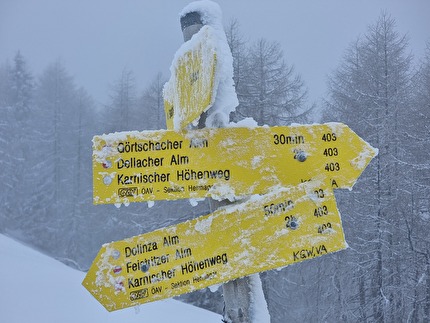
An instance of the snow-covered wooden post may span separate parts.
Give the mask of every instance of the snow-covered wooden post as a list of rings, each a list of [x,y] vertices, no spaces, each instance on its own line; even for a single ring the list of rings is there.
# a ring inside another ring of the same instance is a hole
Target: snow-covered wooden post
[[[223,65],[216,76],[216,93],[211,106],[208,110],[203,112],[198,119],[197,128],[214,127],[225,127],[228,122],[229,114],[238,104],[237,96],[234,90],[233,78],[232,57],[222,26],[221,11],[218,5],[209,1],[200,1],[192,3],[182,11],[180,21],[184,39],[185,42],[191,39],[193,35],[200,31],[202,27],[206,24],[209,16],[210,25],[215,28],[217,37],[218,46],[220,41],[223,43],[218,49],[217,56],[217,65]],[[268,312],[259,274],[236,279],[223,284],[224,310],[224,322],[233,323],[269,323],[270,319]],[[210,209],[211,213],[220,207],[233,203],[227,200],[219,201],[210,198]],[[209,12],[212,8],[214,12]]]
[[[210,1],[204,0],[189,4],[180,15],[185,41],[176,53],[171,68],[172,76],[163,89],[167,130],[138,132],[134,131],[95,136],[93,140],[93,204],[114,204],[169,199],[213,197],[210,204],[211,213],[189,221],[123,240],[103,245],[82,284],[110,311],[179,295],[223,282],[225,306],[224,321],[230,323],[268,323],[270,319],[259,275],[255,273],[280,267],[347,248],[332,188],[352,188],[358,177],[377,152],[345,125],[336,123],[282,127],[256,127],[255,121],[245,120],[237,124],[229,123],[229,115],[239,105],[233,82],[233,59],[222,24],[220,6]],[[137,174],[138,168],[149,168]],[[246,201],[240,198],[249,195]]]

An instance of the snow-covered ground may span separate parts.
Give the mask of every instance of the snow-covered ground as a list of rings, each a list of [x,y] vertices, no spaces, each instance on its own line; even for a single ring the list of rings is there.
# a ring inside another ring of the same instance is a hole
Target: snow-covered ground
[[[73,269],[55,260],[29,248],[3,235],[0,235],[0,321],[10,323],[30,322],[37,323],[91,323],[104,322],[138,323],[151,322],[164,323],[221,322],[222,317],[214,313],[170,299],[142,305],[137,308],[130,308],[114,312],[107,312],[90,294],[81,284],[85,273]]]

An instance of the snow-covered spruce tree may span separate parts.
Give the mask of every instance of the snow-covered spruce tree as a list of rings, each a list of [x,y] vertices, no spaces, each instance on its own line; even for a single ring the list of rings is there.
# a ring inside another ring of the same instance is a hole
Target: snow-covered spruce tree
[[[375,24],[371,25],[365,35],[352,44],[345,56],[341,65],[331,77],[329,83],[329,98],[327,102],[326,119],[345,122],[363,138],[379,149],[379,155],[362,176],[353,191],[341,197],[341,210],[346,219],[344,223],[351,250],[348,254],[349,259],[345,266],[336,270],[345,272],[339,286],[345,289],[345,297],[349,300],[345,315],[352,319],[358,317],[361,322],[369,321],[388,322],[405,320],[412,306],[411,301],[413,287],[408,278],[411,269],[407,261],[409,247],[407,241],[405,217],[411,216],[401,210],[405,198],[411,198],[399,189],[405,186],[404,152],[405,144],[401,134],[404,126],[408,121],[406,112],[411,110],[411,56],[407,53],[408,42],[406,36],[399,35],[395,29],[395,20],[384,12]]]
[[[428,237],[430,226],[430,110],[430,43],[427,43],[426,54],[419,67],[414,79],[413,98],[413,104],[411,109],[405,113],[404,118],[408,120],[402,132],[405,141],[406,161],[404,165],[408,165],[408,180],[406,188],[409,193],[409,198],[402,206],[405,214],[410,215],[404,218],[407,225],[408,239],[411,251],[409,259],[411,267],[416,271],[409,278],[415,285],[412,310],[410,314],[411,321],[417,322],[421,320],[430,321],[430,241]]]
[[[11,98],[10,100],[11,94],[11,90],[10,92],[11,84],[10,86],[11,78],[11,70],[12,68],[9,60],[6,61],[0,65],[0,107],[4,108],[10,106]]]
[[[77,112],[78,104],[76,89],[73,79],[67,72],[63,64],[58,61],[47,67],[39,78],[36,89],[36,104],[32,118],[32,155],[29,172],[27,178],[27,184],[31,191],[29,195],[31,220],[27,223],[30,236],[34,236],[34,243],[45,250],[66,250],[67,239],[59,233],[71,234],[66,225],[68,217],[73,213],[74,180],[76,175],[76,167],[79,148],[78,144],[77,127],[79,116]]]
[[[228,37],[232,50],[235,73],[235,79],[239,103],[234,114],[234,120],[237,121],[250,116],[261,125],[286,125],[292,123],[306,120],[305,106],[307,98],[307,91],[299,75],[295,73],[293,66],[288,66],[284,59],[284,55],[279,43],[261,39],[257,41],[247,49],[243,49],[243,42],[235,26],[232,26],[228,31]]]
[[[34,88],[33,83],[33,77],[28,68],[26,61],[19,51],[18,51],[13,60],[12,65],[6,64],[0,69],[0,112],[2,116],[0,123],[0,153],[1,180],[0,199],[3,211],[0,217],[4,225],[2,229],[13,231],[19,227],[18,218],[24,216],[27,203],[26,195],[28,192],[28,187],[25,182],[28,172],[28,159],[31,159],[30,138],[29,130],[31,118],[33,92]]]
[[[18,51],[14,58],[14,65],[11,72],[11,104],[14,108],[18,120],[21,120],[27,117],[30,109],[30,104],[32,99],[34,86],[33,82],[33,78],[31,74],[28,69],[27,64],[24,58],[19,51]]]
[[[63,221],[63,227],[59,230],[67,240],[67,246],[61,255],[62,261],[71,266],[80,269],[85,269],[84,263],[89,257],[90,246],[100,241],[94,238],[104,235],[105,229],[101,223],[97,222],[98,210],[93,204],[92,191],[92,138],[96,132],[97,115],[92,97],[82,88],[78,88],[75,93],[76,103],[74,110],[77,116],[75,123],[69,125],[78,149],[70,165],[73,169],[72,177],[68,181],[68,185],[72,186],[71,205],[71,211],[67,218]]]
[[[163,77],[161,73],[158,73],[152,81],[143,91],[139,101],[136,120],[139,130],[149,130],[166,129],[166,124],[164,110],[163,92],[163,88],[166,81]]]
[[[11,65],[7,62],[0,66],[0,113],[2,116],[0,119],[0,166],[2,170],[0,173],[0,181],[5,184],[0,186],[0,204],[3,206],[0,212],[0,232],[4,232],[7,226],[7,218],[9,215],[6,210],[7,204],[7,190],[11,188],[8,182],[8,175],[10,172],[11,163],[8,159],[8,154],[10,150],[8,136],[10,132],[10,128],[12,125],[9,119],[10,119],[9,92],[10,73]]]
[[[418,170],[428,170],[428,162],[430,159],[430,77],[430,41],[426,45],[426,49],[425,56],[420,63],[416,74],[414,78],[413,95],[413,104],[411,109],[403,112],[403,118],[410,120],[405,126],[405,140],[409,141],[408,151],[409,160],[410,164],[415,165]],[[422,184],[430,187],[430,181]]]
[[[247,66],[248,55],[247,46],[247,41],[241,32],[239,22],[234,18],[225,28],[226,35],[227,41],[231,51],[233,59],[233,77],[235,88],[239,103],[244,100],[246,91],[245,85],[245,81]],[[237,110],[231,113],[231,119],[236,122],[244,118],[245,116],[240,115],[238,111],[239,107],[235,109]]]
[[[131,119],[135,118],[134,112],[136,107],[137,100],[136,87],[136,82],[134,72],[124,67],[119,77],[110,88],[110,101],[103,111],[104,119],[103,123],[104,127],[103,132],[108,133],[118,131],[125,131],[136,130],[130,128]]]

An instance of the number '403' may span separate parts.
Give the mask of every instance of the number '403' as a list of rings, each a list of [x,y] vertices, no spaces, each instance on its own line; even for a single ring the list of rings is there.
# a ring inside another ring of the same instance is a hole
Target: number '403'
[[[327,157],[338,156],[338,148],[334,147],[335,148],[326,148],[323,153],[323,155]]]
[[[328,215],[328,209],[326,205],[324,205],[321,207],[315,208],[314,212],[314,216],[319,217],[321,217],[325,215]]]
[[[325,170],[331,172],[335,171],[339,171],[340,169],[340,164],[336,162],[337,163],[327,163],[325,167]]]

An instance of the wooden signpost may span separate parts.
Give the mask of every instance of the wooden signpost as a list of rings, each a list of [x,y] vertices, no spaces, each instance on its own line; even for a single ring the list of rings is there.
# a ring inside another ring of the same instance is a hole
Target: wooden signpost
[[[93,204],[117,204],[148,201],[211,197],[220,200],[243,198],[245,202],[226,206],[202,217],[121,241],[104,244],[82,283],[104,307],[110,311],[183,294],[215,284],[223,283],[258,272],[292,264],[346,248],[340,217],[332,189],[351,188],[369,163],[378,154],[376,150],[358,136],[346,125],[339,123],[269,127],[206,129],[191,129],[187,127],[213,104],[217,86],[217,57],[211,29],[201,25],[199,19],[195,29],[200,31],[175,61],[172,77],[165,87],[165,108],[168,130],[117,133],[97,136],[93,138]]]

